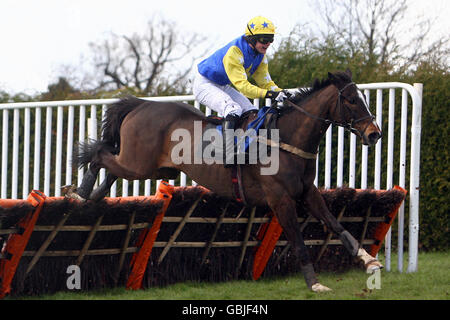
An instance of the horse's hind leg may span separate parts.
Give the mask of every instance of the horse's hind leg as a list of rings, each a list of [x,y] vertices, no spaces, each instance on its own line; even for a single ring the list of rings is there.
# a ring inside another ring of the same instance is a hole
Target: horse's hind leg
[[[84,176],[80,185],[76,190],[76,198],[81,198],[85,200],[89,199],[91,193],[94,185],[96,181],[99,170],[103,167],[101,159],[102,159],[102,153],[107,152],[111,152],[111,147],[104,141],[99,140],[87,143],[82,143],[80,146],[80,150],[77,159],[78,165],[81,167],[86,167],[89,163],[89,167]]]
[[[320,193],[316,187],[313,184],[306,193],[303,199],[305,205],[311,215],[324,222],[328,228],[338,235],[344,246],[349,252],[353,256],[357,257],[364,262],[367,272],[372,272],[383,267],[378,261],[378,260],[371,256],[363,249],[355,238],[346,230],[343,227],[331,213],[328,209]]]
[[[77,194],[82,198],[88,200],[96,180],[100,167],[93,166],[91,165],[83,177],[82,181],[80,185],[77,189]]]
[[[117,179],[117,176],[114,175],[110,173],[108,173],[106,177],[102,183],[94,190],[90,194],[89,199],[93,201],[98,201],[105,197],[112,185]]]

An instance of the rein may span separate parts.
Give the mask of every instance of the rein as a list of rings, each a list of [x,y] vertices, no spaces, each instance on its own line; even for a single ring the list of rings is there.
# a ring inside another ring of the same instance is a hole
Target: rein
[[[372,121],[376,118],[371,114],[368,115],[355,120],[351,119],[350,122],[345,123],[320,117],[310,113],[303,108],[304,107],[299,106],[288,99],[288,103],[297,110],[303,113],[309,117],[313,119],[318,120],[324,122],[329,125],[329,124],[333,124],[333,125],[342,127],[350,132],[355,134],[361,138],[361,134],[354,128],[354,124],[367,119],[372,119]],[[355,82],[350,82],[342,88],[343,89],[338,90],[338,98],[336,102],[336,109],[340,111],[338,113],[342,115],[342,98],[349,100],[342,94],[345,89],[351,85],[355,85]],[[364,132],[369,123],[363,131]]]
[[[329,125],[330,124],[342,127],[350,132],[355,133],[358,137],[362,137],[359,131],[354,128],[354,124],[367,119],[372,119],[372,122],[375,118],[369,111],[369,115],[360,118],[355,120],[351,119],[350,122],[346,123],[320,117],[316,115],[310,113],[300,106],[287,99],[288,103],[297,110],[301,112],[311,118],[317,120],[324,122]],[[278,148],[291,153],[305,159],[312,160],[317,159],[317,153],[312,153],[304,151],[294,146],[281,142],[278,143],[272,140],[266,138],[262,136],[257,136],[258,141],[272,147]],[[346,100],[349,99],[342,94],[348,87],[352,85],[357,85],[353,82],[349,82],[351,83],[346,84],[342,89],[338,90],[338,98],[336,102],[336,108],[339,112],[342,116],[342,97]],[[264,115],[268,114],[271,109],[273,109],[277,102],[274,102],[267,111]],[[369,124],[368,124],[362,132],[367,128]],[[261,121],[265,117],[262,117]]]

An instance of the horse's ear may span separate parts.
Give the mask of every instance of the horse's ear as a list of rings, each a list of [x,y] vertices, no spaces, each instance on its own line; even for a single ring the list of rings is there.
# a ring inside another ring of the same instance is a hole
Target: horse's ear
[[[348,67],[345,72],[350,78],[351,80],[352,76],[352,73],[350,69]]]
[[[339,80],[333,73],[329,72],[328,71],[328,76],[329,80],[333,83],[338,83],[339,81]]]

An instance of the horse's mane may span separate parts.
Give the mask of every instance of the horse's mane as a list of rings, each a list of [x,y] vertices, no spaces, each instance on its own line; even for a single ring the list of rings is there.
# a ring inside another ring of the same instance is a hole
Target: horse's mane
[[[328,77],[324,79],[315,79],[308,87],[304,88],[298,88],[299,92],[290,100],[295,104],[300,105],[304,103],[316,93],[319,91],[332,84],[331,79]],[[343,72],[337,72],[332,74],[336,77],[340,79],[344,82],[349,82],[352,80],[347,73]]]

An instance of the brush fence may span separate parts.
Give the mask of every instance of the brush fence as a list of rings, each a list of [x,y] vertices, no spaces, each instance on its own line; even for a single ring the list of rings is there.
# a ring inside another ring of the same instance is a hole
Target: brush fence
[[[34,226],[29,230],[22,223],[33,209],[32,205],[23,200],[13,204],[9,203],[0,207],[0,243],[3,248],[0,263],[0,273],[4,294],[27,295],[50,293],[67,289],[69,266],[76,265],[80,266],[81,290],[86,290],[118,286],[133,288],[160,286],[182,281],[225,281],[231,279],[256,279],[255,268],[260,268],[262,276],[283,275],[299,271],[299,265],[281,231],[277,234],[269,230],[273,215],[267,207],[246,208],[236,202],[221,198],[201,187],[172,187],[170,200],[153,196],[145,197],[111,198],[95,203],[81,203],[61,197],[46,197]],[[384,236],[379,234],[381,225],[389,227],[395,213],[405,196],[404,192],[394,189],[387,191],[361,190],[342,188],[321,191],[327,205],[343,226],[373,254],[378,251]],[[298,220],[317,271],[324,270],[342,271],[356,265],[339,241],[320,222],[304,213],[300,201],[298,206]],[[25,235],[24,229],[31,232],[22,252],[16,253],[16,264],[12,277],[5,269],[5,265],[13,260],[7,249],[14,235]],[[153,243],[144,243],[149,236],[153,236]],[[6,277],[10,277],[10,292],[7,287]],[[161,220],[160,228],[156,227],[157,219]],[[139,263],[139,254],[146,250]]]

